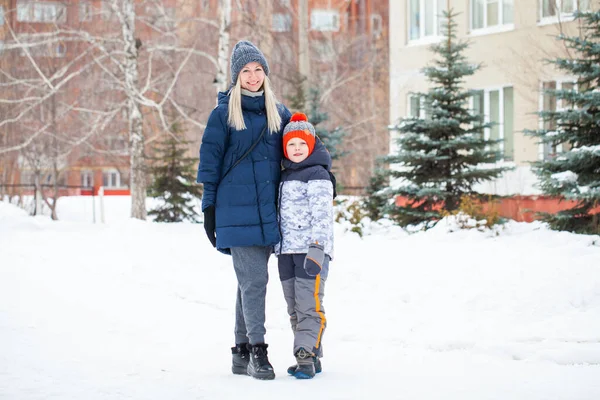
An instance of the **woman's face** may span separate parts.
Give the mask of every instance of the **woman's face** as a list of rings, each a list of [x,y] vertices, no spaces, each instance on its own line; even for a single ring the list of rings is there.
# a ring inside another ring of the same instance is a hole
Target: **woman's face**
[[[264,70],[261,64],[256,62],[252,62],[245,65],[242,69],[239,75],[240,82],[242,88],[252,92],[256,92],[261,89],[265,78]]]

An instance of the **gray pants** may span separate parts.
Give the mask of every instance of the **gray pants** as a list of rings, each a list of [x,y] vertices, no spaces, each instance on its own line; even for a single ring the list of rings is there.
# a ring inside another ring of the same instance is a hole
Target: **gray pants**
[[[322,337],[326,327],[325,311],[323,307],[324,288],[329,268],[329,257],[325,256],[321,273],[315,277],[307,275],[303,267],[306,254],[281,254],[278,259],[278,269],[292,329],[294,333],[294,342],[293,351],[294,355],[302,347],[320,357],[323,355],[322,346]]]
[[[231,252],[238,285],[236,300],[235,327],[235,344],[245,343],[256,344],[265,342],[265,312],[266,292],[268,280],[268,260],[272,251],[271,247],[254,246],[250,247],[231,247]]]

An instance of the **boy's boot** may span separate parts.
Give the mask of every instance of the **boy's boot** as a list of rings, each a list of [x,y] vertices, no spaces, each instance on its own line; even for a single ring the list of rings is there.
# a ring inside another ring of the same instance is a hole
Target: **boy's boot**
[[[322,367],[321,362],[319,357],[315,356],[314,355],[313,360],[313,361],[315,369],[315,373],[318,373],[322,372]],[[294,375],[296,370],[298,366],[298,364],[291,365],[293,366],[288,367],[287,372],[290,375]]]
[[[232,354],[232,370],[233,374],[244,375],[248,375],[247,369],[249,361],[250,355],[246,342],[241,344],[236,344],[236,346],[231,348]]]
[[[247,369],[248,374],[257,379],[266,380],[271,380],[275,378],[275,374],[273,368],[268,359],[267,350],[268,345],[263,343],[252,345],[247,345],[250,352],[250,358]]]
[[[293,375],[298,379],[312,379],[315,375],[316,371],[314,359],[315,355],[310,352],[305,350],[304,348],[300,348],[295,354],[297,362],[297,366],[295,370]]]

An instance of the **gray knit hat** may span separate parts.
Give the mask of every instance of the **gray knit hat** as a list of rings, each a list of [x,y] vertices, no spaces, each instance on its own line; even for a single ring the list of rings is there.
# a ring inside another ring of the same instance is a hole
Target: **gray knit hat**
[[[263,53],[251,42],[242,40],[237,43],[234,47],[231,56],[230,66],[231,78],[231,82],[234,86],[240,72],[245,65],[251,62],[257,62],[263,66],[266,77],[269,75],[269,67],[266,59]]]

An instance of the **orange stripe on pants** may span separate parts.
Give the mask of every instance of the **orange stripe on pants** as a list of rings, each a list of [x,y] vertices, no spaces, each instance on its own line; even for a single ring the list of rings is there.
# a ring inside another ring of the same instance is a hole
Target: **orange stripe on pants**
[[[321,342],[322,334],[324,330],[326,322],[326,319],[324,314],[321,310],[319,296],[319,292],[321,280],[321,276],[320,274],[316,276],[315,283],[315,289],[314,293],[315,303],[315,310],[319,315],[321,320],[319,332],[317,337],[317,341],[315,347],[317,350],[319,347]]]

